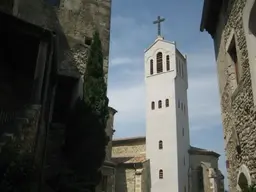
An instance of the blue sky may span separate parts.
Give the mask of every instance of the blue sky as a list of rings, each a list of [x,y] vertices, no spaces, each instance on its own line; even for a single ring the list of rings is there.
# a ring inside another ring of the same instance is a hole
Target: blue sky
[[[110,60],[109,66],[108,95],[110,99],[110,105],[115,108],[118,112],[115,117],[115,138],[138,136],[145,136],[145,104],[144,81],[144,50],[155,40],[157,33],[157,27],[151,23],[159,16],[167,18],[162,25],[162,33],[167,40],[176,41],[177,46],[180,51],[188,56],[188,74],[189,78],[188,101],[190,124],[190,130],[191,144],[195,146],[215,151],[221,154],[219,165],[226,177],[223,135],[220,112],[220,103],[213,42],[210,36],[206,31],[202,33],[199,29],[203,4],[203,0],[192,0],[194,1],[180,0],[114,0],[112,4],[111,37]]]

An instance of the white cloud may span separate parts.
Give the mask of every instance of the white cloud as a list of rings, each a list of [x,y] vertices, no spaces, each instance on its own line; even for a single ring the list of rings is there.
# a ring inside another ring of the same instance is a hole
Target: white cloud
[[[111,66],[124,65],[134,65],[136,62],[136,64],[138,63],[142,63],[143,61],[143,59],[134,57],[114,57],[113,59],[112,57],[110,61],[111,65]]]

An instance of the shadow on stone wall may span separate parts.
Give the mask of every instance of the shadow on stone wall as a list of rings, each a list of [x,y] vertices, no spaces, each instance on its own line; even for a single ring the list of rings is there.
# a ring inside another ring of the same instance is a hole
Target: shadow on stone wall
[[[116,188],[115,186],[116,191],[128,192],[128,186],[127,182],[126,169],[123,167],[117,167],[116,172],[116,180],[115,184],[116,182]]]

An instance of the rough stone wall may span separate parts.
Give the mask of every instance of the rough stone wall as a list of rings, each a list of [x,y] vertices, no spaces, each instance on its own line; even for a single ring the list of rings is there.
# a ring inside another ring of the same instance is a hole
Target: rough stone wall
[[[112,156],[115,157],[123,156],[124,157],[131,156],[135,156],[141,153],[145,153],[146,149],[145,143],[136,143],[134,144],[135,143],[128,145],[113,145],[112,150]]]
[[[104,60],[104,71],[106,75],[108,72],[109,45],[110,43],[110,30],[111,8],[111,0],[96,0],[98,1],[90,0],[61,0],[60,6],[57,12],[60,24],[62,29],[66,36],[68,40],[69,46],[72,47],[76,46],[80,44],[85,44],[85,38],[92,38],[94,32],[97,27],[100,34],[102,44]],[[80,68],[83,75],[86,63],[81,63]],[[87,47],[83,49],[88,49],[88,47]],[[86,53],[86,50],[82,51]],[[106,77],[107,80],[107,74]]]
[[[221,103],[224,137],[226,144],[225,148],[226,152],[226,157],[229,162],[228,175],[230,192],[236,191],[238,171],[239,167],[244,164],[249,168],[253,182],[255,181],[256,173],[256,163],[255,150],[256,144],[255,140],[256,134],[256,113],[254,109],[251,82],[251,77],[249,67],[248,56],[245,38],[242,20],[242,13],[246,0],[230,0],[227,13],[222,13],[220,19],[216,37],[214,40],[215,44],[216,56],[218,67]],[[240,82],[236,85],[234,82],[234,72],[228,58],[229,56],[225,48],[227,45],[233,29],[237,46],[238,62],[240,66]],[[241,154],[238,154],[236,148],[239,144],[241,147]],[[226,17],[227,21],[223,21]],[[225,66],[223,71],[223,65]]]
[[[119,192],[135,192],[135,169],[126,169],[123,167],[118,167],[116,171],[116,191]]]
[[[198,173],[196,170],[200,167],[202,162],[209,164],[212,168],[218,169],[218,158],[214,156],[208,155],[190,155],[190,168],[192,169],[191,176],[191,181],[192,179],[191,185],[192,191],[200,191],[198,188],[199,179],[198,177]],[[206,189],[210,190],[210,185],[208,175],[208,173],[205,169],[204,171],[204,186],[206,191],[207,191]]]
[[[144,190],[142,190],[147,188],[148,182],[146,184],[145,180],[149,173],[146,171],[149,171],[144,169],[142,171],[142,175],[137,175],[137,177],[141,177],[140,181],[137,180],[140,183],[135,183],[136,181],[136,172],[135,169],[131,168],[125,168],[125,165],[121,165],[116,167],[116,181],[115,179],[116,184],[116,191],[129,192],[135,192],[135,191],[137,185],[137,191],[139,186],[141,186],[139,189],[144,192]],[[145,153],[146,148],[144,140],[143,142],[139,141],[140,142],[132,142],[128,144],[113,144],[112,149],[112,157],[132,157],[137,156],[142,153]],[[143,168],[144,168],[150,165],[146,163],[144,165],[143,163]],[[147,191],[146,189],[145,192]]]
[[[110,140],[107,146],[106,147],[106,160],[110,161],[112,156],[112,144],[113,130],[114,120],[114,116],[113,112],[110,112],[113,110],[109,110],[109,117],[107,122],[106,133]]]

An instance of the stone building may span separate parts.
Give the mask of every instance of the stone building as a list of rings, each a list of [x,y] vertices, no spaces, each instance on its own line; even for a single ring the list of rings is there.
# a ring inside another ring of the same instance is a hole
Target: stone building
[[[98,186],[96,190],[98,192],[115,192],[115,176],[116,172],[115,169],[116,165],[112,160],[112,138],[115,131],[113,127],[114,123],[114,116],[117,112],[114,108],[110,107],[109,108],[109,118],[107,124],[106,131],[107,135],[109,138],[109,142],[107,146],[106,147],[106,156],[102,169],[102,178],[101,182]]]
[[[103,49],[105,78],[107,82],[108,68],[110,24],[111,0],[105,0],[92,1],[88,0],[78,0],[74,1],[68,0],[4,0],[0,2],[0,21],[1,25],[0,32],[1,36],[0,55],[0,125],[1,129],[0,134],[0,149],[4,149],[4,146],[15,137],[15,141],[22,141],[24,150],[27,151],[36,151],[35,157],[37,166],[44,168],[37,179],[46,181],[53,176],[59,173],[62,165],[60,162],[65,129],[70,113],[78,99],[83,97],[83,75],[86,68],[87,56],[95,29],[99,31]],[[40,182],[36,186],[38,189],[44,186],[43,191],[52,191],[48,184]]]
[[[255,53],[256,39],[255,37],[256,33],[255,21],[256,7],[255,0],[214,0],[216,1],[205,0],[204,3],[200,29],[202,31],[206,30],[210,34],[213,39],[216,59],[219,83],[219,92],[221,100],[221,107],[225,145],[226,157],[226,164],[228,175],[229,187],[230,191],[241,191],[245,186],[250,185],[255,182],[256,176],[256,170],[255,151],[256,143],[255,139],[256,135],[256,114],[255,110],[256,98],[256,68],[255,61],[256,51]]]
[[[146,137],[135,137],[133,138],[129,138],[117,139],[113,140],[112,145],[113,145],[112,152],[112,159],[116,164],[115,189],[116,192],[120,191],[125,192],[150,192],[151,185],[150,172],[150,160],[146,158]],[[202,149],[194,147],[190,147],[189,152],[189,167],[188,174],[189,186],[187,190],[189,192],[224,192],[224,178],[219,169],[218,168],[218,159],[220,155],[215,152]]]

